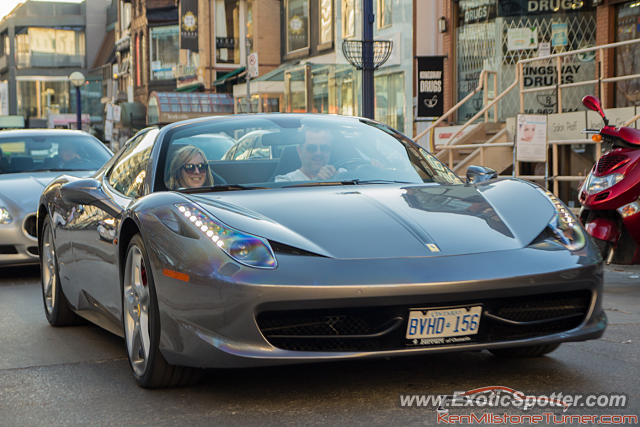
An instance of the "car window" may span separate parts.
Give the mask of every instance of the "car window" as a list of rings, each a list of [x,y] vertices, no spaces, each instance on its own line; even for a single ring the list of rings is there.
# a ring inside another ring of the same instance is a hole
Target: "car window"
[[[111,156],[109,150],[97,139],[89,135],[51,133],[39,135],[10,135],[0,138],[0,173],[15,173],[49,171],[98,170]]]
[[[110,186],[119,193],[131,198],[137,198],[143,195],[144,182],[153,144],[159,131],[156,128],[146,133],[140,138],[137,138],[129,142],[121,153],[118,160],[108,174],[108,181]]]

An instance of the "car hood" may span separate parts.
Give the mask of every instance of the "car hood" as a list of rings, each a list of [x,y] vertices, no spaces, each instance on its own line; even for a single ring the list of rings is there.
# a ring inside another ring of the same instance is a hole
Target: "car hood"
[[[31,212],[35,211],[41,194],[44,188],[54,179],[64,172],[55,171],[57,172],[32,172],[5,174],[0,174],[0,203],[8,206],[10,210]],[[86,177],[91,175],[94,171],[70,171],[64,173],[70,175],[80,177]]]
[[[555,213],[555,209],[543,193],[531,184],[517,180],[501,180],[477,185],[446,185],[430,184],[405,186],[387,185],[332,186],[243,191],[189,196],[197,203],[229,226],[284,244],[326,256],[347,259],[456,255],[521,248],[531,243],[545,228]]]

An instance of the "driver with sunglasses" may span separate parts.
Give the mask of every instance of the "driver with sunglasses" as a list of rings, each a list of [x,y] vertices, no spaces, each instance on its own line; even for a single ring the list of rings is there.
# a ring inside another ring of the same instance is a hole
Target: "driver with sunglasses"
[[[318,129],[310,128],[305,133],[305,142],[297,147],[297,151],[302,166],[298,169],[283,175],[279,175],[275,177],[275,182],[292,181],[327,180],[333,178],[336,173],[344,171],[343,169],[338,170],[332,165],[328,164],[329,159],[332,147],[331,142],[331,133],[324,129]]]
[[[214,186],[214,181],[207,159],[203,151],[197,147],[192,145],[188,145],[177,150],[170,164],[169,173],[169,177],[167,185],[168,188],[174,190],[181,188],[192,188]]]

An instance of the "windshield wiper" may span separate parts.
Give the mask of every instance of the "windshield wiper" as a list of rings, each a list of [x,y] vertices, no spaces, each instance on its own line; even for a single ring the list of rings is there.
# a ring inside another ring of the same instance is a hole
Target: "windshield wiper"
[[[45,168],[41,169],[35,169],[24,172],[49,172],[68,171],[76,171],[93,170],[91,169],[79,169],[59,168]]]
[[[414,182],[390,180],[376,179],[369,180],[355,179],[350,180],[336,181],[328,181],[308,182],[296,184],[286,185],[281,188],[305,187],[324,186],[349,185],[379,184],[419,184]]]
[[[186,193],[203,193],[208,192],[227,191],[242,190],[246,190],[267,189],[268,187],[257,186],[253,186],[241,184],[220,184],[222,185],[217,185],[205,187],[188,188],[184,188],[177,190]]]

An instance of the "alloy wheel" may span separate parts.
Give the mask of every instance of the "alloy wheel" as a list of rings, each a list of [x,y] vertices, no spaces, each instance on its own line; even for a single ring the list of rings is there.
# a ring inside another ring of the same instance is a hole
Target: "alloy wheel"
[[[46,226],[47,228],[43,236],[42,251],[42,283],[46,309],[48,314],[51,315],[56,303],[56,296],[57,276],[55,260],[55,249],[53,243],[53,233],[50,226]]]
[[[149,361],[150,347],[149,316],[149,295],[146,269],[141,250],[136,246],[132,246],[129,250],[125,271],[123,293],[124,310],[123,311],[126,343],[130,362],[135,374],[140,377],[144,375]]]

